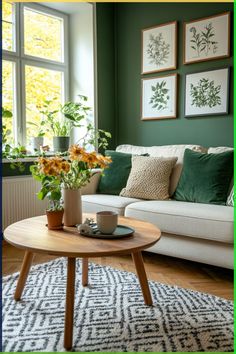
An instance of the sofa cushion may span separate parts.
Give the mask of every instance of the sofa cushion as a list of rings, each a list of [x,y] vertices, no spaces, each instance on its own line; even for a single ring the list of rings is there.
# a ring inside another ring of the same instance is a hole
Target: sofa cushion
[[[177,157],[165,158],[158,157],[154,157],[132,156],[132,166],[130,174],[125,188],[123,188],[120,194],[121,196],[137,198],[152,200],[164,200],[169,198],[169,180],[171,172],[177,160]]]
[[[233,208],[226,206],[208,204],[192,203],[170,200],[166,201],[148,201],[129,204],[125,210],[125,216],[139,219],[150,222],[158,226],[163,233],[188,236],[228,243],[233,243]]]
[[[232,147],[220,146],[222,147],[209,147],[208,152],[209,153],[220,153],[228,151],[234,151],[234,148]],[[232,177],[229,188],[228,193],[228,197],[229,197],[234,184],[234,180],[233,175]]]
[[[172,145],[154,146],[148,147],[129,145],[123,144],[125,145],[119,145],[116,149],[116,151],[133,154],[143,154],[147,153],[151,156],[156,157],[177,157],[178,159],[172,171],[170,178],[169,194],[172,196],[176,189],[181,173],[183,165],[183,160],[184,152],[186,148],[196,151],[203,152],[207,152],[207,149],[199,145]]]
[[[115,151],[107,150],[105,155],[111,157],[112,161],[107,169],[105,169],[100,179],[98,187],[98,193],[104,194],[119,195],[120,191],[125,187],[128,179],[131,168],[131,162],[132,154],[128,154],[120,152]]]
[[[124,211],[126,206],[132,203],[140,201],[139,199],[131,198],[127,198],[118,196],[110,195],[99,194],[95,194],[93,195],[83,195],[82,198],[82,204],[83,212],[88,213],[95,213],[99,211],[104,211],[106,210],[115,211],[120,215],[124,215]]]
[[[208,154],[196,152],[186,148],[184,158],[184,163],[182,173],[176,190],[173,198],[180,201],[186,201],[202,203],[221,204],[226,204],[228,191],[233,172],[233,151],[228,151],[216,154]]]

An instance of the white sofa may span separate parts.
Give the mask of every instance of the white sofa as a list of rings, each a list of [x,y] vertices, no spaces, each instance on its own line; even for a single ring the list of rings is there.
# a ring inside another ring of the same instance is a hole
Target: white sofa
[[[233,207],[221,205],[205,204],[175,201],[176,200],[154,201],[150,201],[111,195],[96,194],[97,187],[99,182],[100,176],[99,172],[92,177],[90,184],[83,188],[82,194],[83,212],[95,212],[103,210],[111,210],[116,211],[121,215],[147,221],[152,223],[158,226],[162,232],[161,240],[155,245],[149,249],[149,251],[162,254],[233,269],[233,211]],[[167,157],[174,156],[178,157],[177,163],[173,170],[170,179],[170,195],[174,194],[182,169],[184,150],[188,148],[198,151],[207,152],[207,149],[198,145],[177,145],[144,147],[128,145],[119,145],[116,150],[122,152],[136,154],[140,154],[147,153],[151,156],[160,156]],[[220,147],[216,148],[209,148],[207,153],[219,153],[231,149],[226,147]]]

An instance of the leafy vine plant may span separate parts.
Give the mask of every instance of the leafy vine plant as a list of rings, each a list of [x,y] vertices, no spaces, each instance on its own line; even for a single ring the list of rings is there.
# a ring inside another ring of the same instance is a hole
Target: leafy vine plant
[[[152,34],[150,34],[149,38],[149,42],[147,46],[147,54],[149,61],[150,64],[154,64],[158,66],[165,64],[167,62],[169,54],[170,54],[170,44],[166,43],[161,32],[156,37]]]
[[[190,41],[191,43],[191,47],[196,53],[198,57],[200,56],[203,51],[206,56],[208,56],[208,55],[211,50],[214,54],[216,53],[218,48],[217,47],[218,42],[215,39],[215,34],[214,29],[212,23],[210,23],[205,26],[203,31],[198,32],[195,26],[191,27],[189,31],[191,32],[192,36]]]
[[[208,106],[206,107],[212,108],[216,106],[221,104],[221,96],[220,98],[221,85],[214,86],[214,80],[210,81],[209,79],[203,78],[198,81],[197,85],[190,84],[190,94],[192,98],[192,100],[191,105],[199,108]]]
[[[167,108],[170,97],[168,94],[168,93],[170,90],[166,88],[166,81],[164,80],[160,81],[162,82],[157,82],[156,85],[152,86],[151,87],[153,94],[151,98],[149,103],[152,104],[152,108],[156,109],[159,111],[161,111]]]

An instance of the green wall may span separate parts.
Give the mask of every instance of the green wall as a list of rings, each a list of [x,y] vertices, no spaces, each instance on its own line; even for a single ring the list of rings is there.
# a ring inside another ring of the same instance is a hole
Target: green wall
[[[116,106],[115,93],[116,88],[115,71],[115,59],[114,36],[114,25],[115,21],[114,4],[106,4],[100,3],[96,8],[97,39],[97,74],[98,88],[97,92],[98,98],[98,127],[110,132],[112,135],[112,140],[110,144],[110,148],[115,148],[116,144],[116,133],[115,110]]]
[[[208,146],[233,145],[233,103],[231,98],[229,115],[188,118],[184,118],[184,74],[194,72],[234,65],[232,58],[185,65],[183,65],[183,44],[182,40],[183,34],[183,22],[227,11],[233,11],[233,4],[228,3],[173,3],[120,3],[115,5],[109,4],[97,4],[98,56],[104,51],[103,55],[112,60],[113,69],[103,64],[103,72],[99,72],[102,66],[98,64],[98,73],[103,79],[98,81],[98,92],[100,91],[100,98],[99,125],[106,126],[111,124],[113,131],[113,145],[126,143],[138,145],[145,145],[182,144],[188,143]],[[141,77],[158,76],[159,74],[141,75],[141,29],[174,20],[178,20],[178,38],[177,42],[178,56],[177,70],[163,72],[159,75],[178,72],[178,118],[152,121],[140,121]],[[103,32],[103,40],[107,35],[105,30],[109,31],[109,41],[101,43],[100,36]],[[233,99],[233,71],[231,67],[231,82],[230,95]],[[104,85],[108,85],[106,98],[102,93],[105,89]]]

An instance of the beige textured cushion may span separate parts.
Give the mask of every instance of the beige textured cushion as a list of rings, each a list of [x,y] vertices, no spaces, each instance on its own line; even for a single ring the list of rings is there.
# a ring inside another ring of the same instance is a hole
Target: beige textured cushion
[[[132,156],[132,166],[126,187],[121,190],[120,196],[144,199],[151,200],[164,200],[169,198],[169,185],[171,172],[177,160],[177,157],[167,158],[152,157],[138,156]]]

